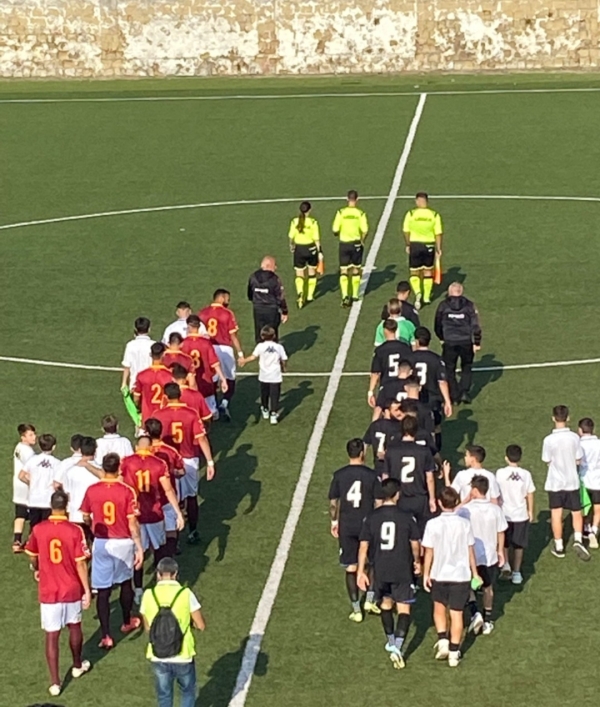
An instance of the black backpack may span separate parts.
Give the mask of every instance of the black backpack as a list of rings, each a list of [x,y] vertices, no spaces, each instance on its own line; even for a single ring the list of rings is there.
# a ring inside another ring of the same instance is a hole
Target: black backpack
[[[178,591],[169,605],[164,606],[160,604],[156,596],[154,587],[152,590],[152,595],[159,609],[157,614],[151,624],[149,634],[149,638],[152,648],[154,656],[158,659],[162,659],[173,658],[180,654],[183,646],[184,633],[181,628],[172,608],[182,592],[187,588],[182,586]]]

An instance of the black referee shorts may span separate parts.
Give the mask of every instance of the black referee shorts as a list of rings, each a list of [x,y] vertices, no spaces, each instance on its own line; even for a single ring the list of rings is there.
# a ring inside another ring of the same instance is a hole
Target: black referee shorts
[[[318,250],[315,244],[310,245],[296,245],[293,255],[293,267],[296,269],[303,269],[306,267],[316,267],[318,264]]]
[[[409,245],[409,269],[413,270],[422,269],[433,269],[435,260],[435,244],[431,243],[411,242]]]
[[[353,242],[340,242],[339,247],[339,263],[340,267],[347,267],[349,266],[360,267],[362,264],[364,249],[363,245],[361,241],[357,241]]]

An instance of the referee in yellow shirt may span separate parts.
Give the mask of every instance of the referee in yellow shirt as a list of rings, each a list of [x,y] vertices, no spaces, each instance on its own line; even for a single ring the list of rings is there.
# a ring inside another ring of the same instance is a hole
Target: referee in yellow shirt
[[[297,302],[298,308],[302,308],[305,303],[313,302],[317,281],[317,274],[316,270],[318,263],[320,248],[320,235],[318,222],[310,216],[311,206],[310,202],[304,201],[300,204],[299,215],[291,221],[289,232],[290,249],[293,254],[293,264],[295,271],[295,284],[297,295]],[[306,297],[305,294],[305,279],[307,279],[306,288]]]
[[[342,299],[342,306],[346,307],[350,306],[352,301],[358,301],[358,297],[362,271],[362,264],[364,249],[364,243],[368,233],[368,223],[366,214],[357,206],[358,194],[356,190],[350,190],[347,194],[347,206],[338,210],[334,219],[333,228],[334,235],[339,238],[339,257],[340,275],[339,280]]]
[[[429,207],[428,193],[420,192],[416,194],[416,208],[407,212],[404,218],[403,229],[406,246],[406,251],[409,256],[410,283],[415,296],[415,308],[419,310],[422,304],[430,304],[433,285],[435,259],[441,256],[442,237],[443,233],[441,217],[439,213]]]

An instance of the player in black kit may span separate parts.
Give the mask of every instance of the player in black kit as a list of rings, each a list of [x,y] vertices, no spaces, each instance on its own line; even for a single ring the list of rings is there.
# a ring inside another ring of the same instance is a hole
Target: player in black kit
[[[349,619],[359,624],[363,619],[358,592],[357,577],[359,538],[364,517],[374,508],[375,501],[379,496],[380,481],[375,471],[364,464],[364,444],[360,438],[350,439],[346,446],[349,463],[334,473],[329,492],[330,506],[331,533],[339,542],[340,562],[346,571],[346,585],[352,608]],[[375,602],[373,589],[365,587],[366,594],[364,608],[367,613],[379,614],[380,610]]]
[[[362,589],[368,585],[369,579],[365,571],[368,554],[372,557],[377,598],[381,600],[381,614],[383,628],[387,638],[386,650],[395,668],[400,669],[406,665],[401,651],[409,629],[411,605],[415,602],[415,590],[412,577],[421,573],[420,556],[420,534],[416,523],[411,515],[400,510],[397,505],[400,494],[399,482],[395,479],[387,479],[382,482],[383,502],[381,506],[370,512],[365,519],[360,536],[360,545],[358,569],[358,584]],[[393,612],[394,606],[398,615],[395,630]]]
[[[400,438],[402,434],[401,420],[397,417],[391,416],[391,408],[397,410],[399,406],[399,402],[393,402],[390,406],[383,410],[383,415],[378,419],[371,422],[363,438],[363,441],[366,447],[371,447],[373,451],[374,463],[375,472],[380,476],[383,470],[383,462],[386,450],[391,441],[396,438]]]
[[[375,349],[371,365],[371,371],[368,395],[368,402],[371,407],[375,407],[378,390],[391,380],[398,378],[399,372],[399,366],[402,361],[412,362],[412,348],[406,343],[397,339],[396,335],[398,324],[396,320],[389,319],[384,322],[384,333],[386,340]]]
[[[405,385],[412,374],[412,364],[407,361],[401,361],[398,367],[398,373],[396,377],[388,379],[384,385],[380,389],[376,399],[376,405],[373,414],[373,419],[377,419],[381,415],[382,411],[394,401],[400,401],[409,396],[405,389]]]

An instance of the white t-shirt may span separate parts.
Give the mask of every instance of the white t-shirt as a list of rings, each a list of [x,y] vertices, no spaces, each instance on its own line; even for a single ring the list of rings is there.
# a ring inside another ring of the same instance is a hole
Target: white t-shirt
[[[549,465],[544,490],[552,492],[578,490],[580,485],[577,462],[583,459],[583,451],[579,436],[567,428],[557,428],[543,440],[542,460]]]
[[[580,472],[583,483],[586,488],[590,490],[600,490],[600,439],[595,435],[589,435],[585,434],[580,439],[580,443],[583,450],[583,460],[580,466]]]
[[[178,319],[167,326],[164,331],[162,339],[162,343],[168,344],[170,335],[173,333],[178,333],[185,339],[187,336],[187,323],[186,319]],[[201,321],[198,333],[201,335],[206,335],[206,327]]]
[[[423,547],[433,549],[433,562],[430,574],[431,579],[441,582],[469,582],[472,577],[469,559],[469,547],[474,545],[475,541],[471,525],[467,519],[453,512],[442,512],[441,515],[428,521],[426,525],[422,542]]]
[[[23,482],[18,477],[19,473],[25,469],[25,464],[36,454],[31,446],[20,441],[16,446],[13,455],[14,470],[13,479],[13,503],[20,505],[28,505],[29,491],[29,486]]]
[[[485,469],[473,469],[470,468],[459,471],[450,485],[460,494],[461,502],[465,500],[469,495],[471,491],[471,481],[474,476],[485,476],[489,482],[489,489],[486,495],[487,500],[496,499],[500,497],[500,490],[496,478],[493,473]]]
[[[535,486],[530,472],[517,466],[507,466],[496,471],[496,477],[502,497],[502,509],[507,520],[511,522],[523,522],[529,519],[527,500],[527,495],[535,492]]]
[[[282,383],[282,377],[281,362],[288,359],[285,349],[281,344],[273,341],[264,341],[257,344],[252,355],[258,357],[259,363],[259,381],[266,383]]]
[[[498,540],[498,533],[504,532],[508,527],[506,519],[502,510],[499,506],[485,499],[474,499],[458,510],[458,514],[470,521],[475,543],[476,565],[491,567],[498,564],[498,554],[497,550]]]
[[[69,521],[77,523],[83,523],[83,515],[80,510],[87,489],[93,484],[98,483],[99,479],[83,467],[74,464],[66,470],[61,481],[64,490],[69,496],[69,503],[68,507],[69,515]]]
[[[102,461],[105,455],[111,453],[115,453],[119,455],[120,459],[133,454],[133,448],[130,440],[117,434],[107,434],[96,440],[97,444],[96,454],[93,461],[94,465],[100,468],[102,467]]]
[[[50,500],[54,490],[54,481],[56,470],[61,461],[49,453],[43,452],[30,458],[24,468],[30,475],[28,507],[33,508],[50,508]]]
[[[150,351],[152,344],[155,343],[149,336],[140,334],[126,344],[122,362],[122,366],[130,369],[129,387],[132,389],[138,374],[143,370],[151,366],[152,361]]]
[[[79,462],[82,458],[81,452],[75,452],[69,457],[61,461],[56,470],[55,471],[55,476],[54,481],[61,484],[63,483],[63,479],[67,470]]]

